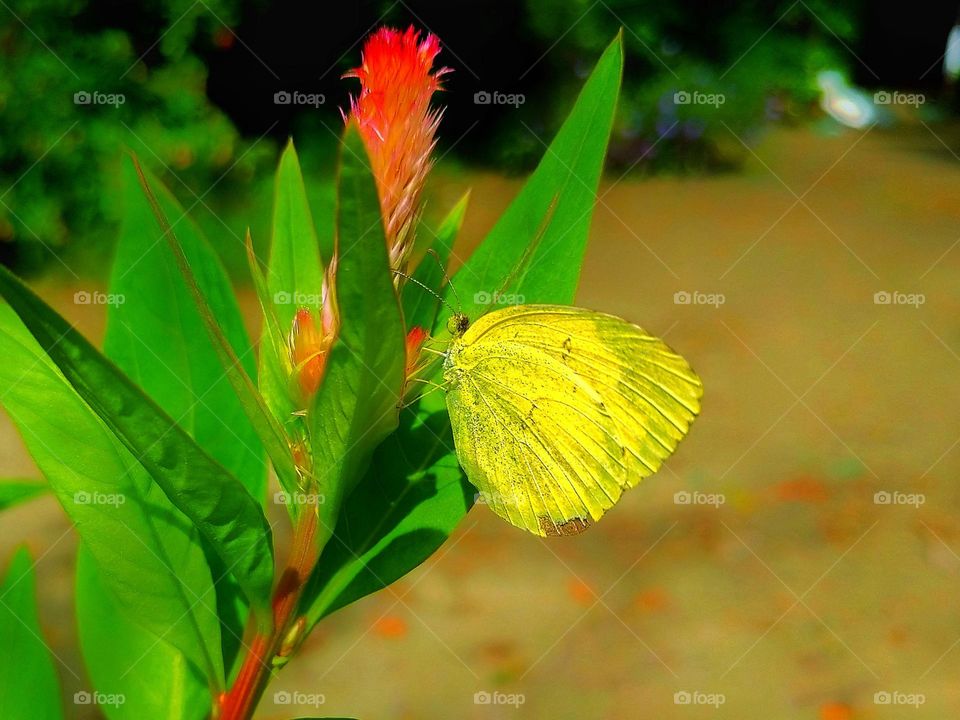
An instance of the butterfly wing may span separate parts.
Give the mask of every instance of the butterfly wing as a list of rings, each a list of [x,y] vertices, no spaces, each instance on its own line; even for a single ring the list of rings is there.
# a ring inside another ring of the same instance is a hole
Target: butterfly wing
[[[699,411],[702,384],[687,362],[656,338],[620,318],[573,307],[525,304],[485,314],[451,345],[446,363],[447,399],[459,462],[490,508],[515,525],[540,535],[573,534],[583,530],[616,503],[623,491],[655,472],[675,449]]]

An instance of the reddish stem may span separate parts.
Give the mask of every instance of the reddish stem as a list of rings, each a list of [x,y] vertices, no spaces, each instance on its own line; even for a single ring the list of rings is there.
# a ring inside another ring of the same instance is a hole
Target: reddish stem
[[[272,598],[273,626],[271,633],[263,633],[256,629],[256,619],[251,619],[250,624],[255,630],[239,673],[230,689],[221,695],[215,717],[219,720],[250,720],[270,678],[273,658],[278,655],[285,637],[295,618],[296,609],[304,586],[317,560],[315,541],[317,518],[314,512],[306,512],[301,518],[295,531],[290,557],[286,568],[280,576]]]

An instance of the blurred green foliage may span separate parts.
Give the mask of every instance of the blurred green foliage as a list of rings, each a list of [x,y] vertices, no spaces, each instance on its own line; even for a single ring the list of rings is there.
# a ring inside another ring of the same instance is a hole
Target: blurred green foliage
[[[215,43],[226,29],[216,18],[229,22],[233,17],[233,3],[210,0],[208,9],[189,0],[112,9],[124,18],[114,18],[102,6],[95,11],[87,0],[23,0],[0,11],[0,165],[4,181],[0,191],[0,240],[7,259],[26,272],[61,255],[68,270],[81,272],[101,266],[116,234],[120,211],[118,171],[125,147],[138,152],[183,198],[188,207],[198,201],[185,187],[208,188],[230,168],[215,191],[222,196],[249,182],[260,166],[270,167],[276,148],[242,139],[229,119],[207,101],[205,66],[190,49],[198,33]],[[108,26],[122,19],[124,25],[143,25],[144,38]],[[157,27],[168,29],[158,41]]]
[[[609,161],[616,166],[675,170],[723,168],[738,164],[745,152],[740,140],[770,120],[805,117],[819,95],[814,77],[822,69],[847,67],[856,60],[848,47],[857,37],[858,0],[837,3],[826,0],[720,3],[667,3],[654,0],[526,0],[530,27],[546,47],[562,39],[543,59],[555,67],[584,68],[602,50],[608,38],[623,26],[627,52],[623,93]],[[513,146],[505,157],[508,161],[536,157],[542,149],[531,135],[523,146]],[[566,88],[548,112],[537,111],[551,125],[558,124]],[[550,76],[566,77],[561,71]],[[574,86],[580,79],[568,78]]]
[[[295,127],[318,221],[332,211],[333,133],[317,123],[339,124],[336,108],[352,87],[339,81],[339,72],[359,60],[359,48],[340,38],[290,56],[268,54],[290,42],[273,32],[257,37],[258,28],[310,24],[260,0],[149,0],[139,4],[95,0],[21,0],[0,10],[0,261],[26,273],[43,267],[70,274],[103,273],[121,214],[118,172],[125,148],[135,151],[172,191],[206,233],[232,273],[243,273],[242,238],[248,224],[259,248],[267,241],[272,190],[269,179],[284,133]],[[509,29],[535,67],[515,81],[529,94],[526,105],[483,121],[487,128],[453,149],[455,154],[514,170],[528,170],[545,149],[538,138],[552,138],[584,77],[613,35],[623,26],[627,61],[621,102],[608,161],[619,169],[686,171],[734,167],[747,153],[740,142],[770,119],[802,118],[816,99],[815,73],[827,67],[848,68],[856,61],[846,46],[856,41],[861,0],[833,4],[825,0],[724,3],[665,3],[646,0],[512,0],[524,29]],[[334,87],[324,121],[309,112],[260,135],[274,119],[272,107],[250,98],[269,97],[272,79],[280,80],[231,28],[236,28],[286,74],[293,67],[308,66],[307,76],[330,65],[323,90]],[[435,0],[394,7],[387,21],[433,28],[449,43],[446,62],[457,65],[459,53],[489,57],[489,38],[470,38],[468,31],[433,26],[448,9]],[[208,98],[209,69],[235,45],[264,77],[257,81],[232,65],[230,117]],[[452,76],[446,123],[451,140],[460,136],[475,113],[469,72],[459,70]],[[384,12],[378,3],[359,3],[353,8],[318,8],[310,11],[339,23],[352,11],[362,32]],[[75,93],[122,95],[122,102],[77,104]],[[678,103],[676,93],[687,93],[694,102]],[[261,114],[252,125],[243,113]],[[247,127],[241,135],[233,121]]]

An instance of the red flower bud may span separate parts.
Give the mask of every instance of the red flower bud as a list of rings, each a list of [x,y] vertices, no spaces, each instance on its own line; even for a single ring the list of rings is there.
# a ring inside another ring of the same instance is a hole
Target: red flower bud
[[[416,368],[419,360],[422,346],[426,339],[427,333],[423,328],[416,326],[411,328],[406,337],[406,356],[405,377],[412,375]]]
[[[295,314],[289,340],[289,354],[297,387],[303,404],[307,404],[317,391],[323,379],[328,351],[332,341],[332,335],[325,334],[318,329],[313,313],[308,308],[299,308]]]

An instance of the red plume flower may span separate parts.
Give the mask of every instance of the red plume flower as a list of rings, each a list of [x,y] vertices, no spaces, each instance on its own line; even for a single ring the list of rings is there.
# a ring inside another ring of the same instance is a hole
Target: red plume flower
[[[385,27],[372,34],[362,49],[362,64],[345,75],[359,79],[361,84],[360,95],[351,98],[350,119],[356,120],[366,145],[376,180],[393,270],[404,271],[407,254],[412,246],[415,223],[420,210],[420,195],[431,164],[431,153],[435,144],[435,135],[442,111],[429,107],[433,93],[441,88],[440,76],[448,72],[447,68],[433,69],[433,62],[440,50],[439,39],[431,33],[422,39],[412,26],[404,32]]]

